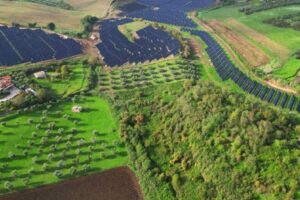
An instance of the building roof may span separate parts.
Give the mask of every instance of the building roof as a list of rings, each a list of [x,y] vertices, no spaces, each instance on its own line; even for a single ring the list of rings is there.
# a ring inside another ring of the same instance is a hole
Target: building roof
[[[41,71],[34,73],[34,76],[37,78],[45,78],[46,76],[46,72],[44,71]]]
[[[11,77],[9,76],[4,76],[0,78],[0,90],[6,89],[7,88],[13,85],[11,79]]]

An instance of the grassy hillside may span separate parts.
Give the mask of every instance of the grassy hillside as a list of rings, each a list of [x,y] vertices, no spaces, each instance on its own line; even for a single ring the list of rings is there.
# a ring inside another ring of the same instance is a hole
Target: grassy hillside
[[[131,162],[139,178],[147,199],[178,199],[182,200],[207,199],[255,200],[260,199],[270,200],[287,199],[300,199],[300,187],[299,182],[300,172],[298,156],[300,152],[297,143],[299,132],[299,118],[280,111],[269,108],[265,105],[257,102],[253,99],[223,90],[208,82],[202,82],[194,85],[187,80],[183,85],[177,84],[135,92],[121,93],[113,97],[112,101],[120,115],[121,123],[121,134],[130,152]]]
[[[53,105],[31,111],[13,114],[0,118],[0,142],[1,146],[0,157],[0,194],[22,189],[24,188],[40,186],[92,172],[119,166],[124,165],[126,161],[126,151],[118,141],[119,137],[117,125],[111,113],[108,103],[104,100],[97,97],[77,97],[75,101],[70,100]],[[81,105],[85,110],[81,113],[72,113],[72,105]],[[11,187],[7,186],[10,183]]]
[[[26,2],[21,2],[0,0],[0,23],[8,24],[9,25],[15,22],[20,24],[25,25],[36,22],[38,26],[46,26],[50,22],[54,22],[57,26],[58,29],[62,31],[66,30],[71,31],[81,31],[82,29],[80,20],[87,15],[94,15],[100,17],[104,17],[110,5],[110,0],[99,1],[75,1],[69,0],[67,3],[73,6],[75,10],[68,10],[57,7],[54,7],[41,4]]]
[[[300,68],[300,60],[293,56],[293,53],[299,49],[300,39],[299,35],[299,31],[294,30],[291,28],[280,28],[264,22],[266,20],[271,19],[275,17],[282,16],[289,14],[298,13],[300,10],[300,5],[290,6],[277,8],[259,12],[250,15],[246,15],[238,11],[241,6],[231,6],[213,10],[199,12],[199,17],[207,21],[214,20],[218,20],[223,22],[262,49],[272,58],[270,65],[266,66],[269,72],[269,67],[273,67],[272,71],[274,76],[283,80],[290,81],[290,78],[296,75],[297,72]],[[283,51],[277,51],[273,46],[263,45],[260,41],[256,40],[258,38],[249,37],[248,33],[246,28],[238,27],[237,23],[233,24],[234,20],[251,29],[264,36],[265,36],[277,45],[281,45],[283,49],[284,48],[288,50],[287,55],[283,57]],[[281,64],[279,68],[273,69],[278,66],[279,60]]]

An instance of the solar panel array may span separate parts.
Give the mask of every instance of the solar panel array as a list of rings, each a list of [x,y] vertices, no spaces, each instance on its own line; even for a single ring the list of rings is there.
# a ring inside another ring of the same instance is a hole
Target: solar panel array
[[[152,8],[150,9],[146,9],[134,12],[127,15],[128,17],[135,18],[141,18],[150,21],[151,21],[170,24],[174,25],[179,26],[194,28],[197,26],[192,20],[187,17],[186,13],[182,11],[163,8],[155,9],[157,8]]]
[[[179,10],[184,11],[188,11],[196,9],[208,7],[214,3],[214,1],[212,0],[137,0],[137,3],[151,7],[165,7],[169,9]]]
[[[197,26],[192,20],[187,17],[186,12],[190,11],[195,9],[206,8],[210,6],[214,3],[214,0],[200,0],[202,1],[196,0],[137,0],[137,3],[141,4],[148,7],[144,9],[139,9],[126,15],[129,17],[134,18],[140,18],[151,21],[170,24],[180,26],[194,28]]]
[[[72,39],[64,39],[56,34],[49,34],[39,29],[35,30],[27,29],[21,29],[13,27],[0,26],[0,49],[3,51],[0,51],[0,66],[10,66],[30,62],[34,63],[46,60],[55,59],[59,60],[65,58],[80,54],[82,53],[81,49],[81,45]]]
[[[218,74],[222,80],[231,80],[235,82],[240,88],[248,93],[253,95],[257,97],[262,100],[272,103],[277,106],[291,110],[296,110],[300,113],[300,101],[296,102],[297,100],[296,96],[289,94],[283,92],[273,88],[264,85],[254,80],[252,80],[245,74],[236,67],[229,59],[226,53],[218,43],[207,33],[203,31],[194,30],[188,29],[183,29],[183,30],[191,32],[192,34],[200,37],[208,46],[206,50],[212,62],[215,67]]]
[[[137,32],[138,38],[135,39],[134,42],[129,41],[118,29],[118,25],[130,22],[130,19],[124,19],[120,20],[112,19],[110,21],[106,20],[100,23],[100,36],[101,42],[97,46],[101,54],[104,58],[105,62],[109,67],[120,66],[127,63],[141,63],[147,61],[157,60],[163,58],[165,58],[171,55],[177,55],[180,51],[180,45],[179,41],[174,38],[166,32],[162,30],[153,28],[152,25],[138,31]]]

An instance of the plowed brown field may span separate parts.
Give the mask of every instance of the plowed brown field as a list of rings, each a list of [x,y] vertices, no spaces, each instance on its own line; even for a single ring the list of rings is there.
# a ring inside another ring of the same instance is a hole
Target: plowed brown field
[[[137,180],[135,176],[131,170],[125,167],[122,167],[114,169],[105,171],[100,173],[78,178],[73,180],[64,181],[60,183],[47,186],[35,189],[24,191],[6,196],[4,197],[0,197],[0,200],[141,200],[143,199]]]

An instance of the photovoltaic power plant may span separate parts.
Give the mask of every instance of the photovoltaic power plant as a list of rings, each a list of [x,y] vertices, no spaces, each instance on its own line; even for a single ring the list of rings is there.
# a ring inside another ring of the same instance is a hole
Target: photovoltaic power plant
[[[0,49],[3,49],[0,52],[0,66],[10,66],[29,62],[34,63],[42,61],[54,59],[58,60],[77,55],[82,53],[81,45],[74,40],[69,38],[65,39],[61,37],[56,34],[49,34],[39,29],[35,30],[27,29],[22,29],[14,27],[0,26]]]
[[[151,21],[170,24],[185,27],[195,28],[197,26],[192,20],[187,17],[186,12],[196,9],[206,8],[212,5],[215,2],[212,0],[205,0],[201,1],[197,0],[137,0],[136,3],[130,6],[131,13],[128,8],[126,16],[133,18],[141,18],[146,20]],[[148,8],[143,8],[137,4],[140,4]]]
[[[218,74],[223,81],[227,80],[231,80],[235,82],[238,86],[246,92],[253,95],[258,98],[267,102],[272,103],[277,106],[291,110],[296,110],[300,113],[300,101],[296,102],[297,100],[296,96],[282,92],[282,91],[266,86],[254,80],[252,80],[245,74],[241,71],[231,62],[226,53],[218,43],[207,33],[203,31],[194,30],[188,29],[182,29],[190,32],[194,35],[198,36],[206,43],[207,47],[206,51],[210,58]]]
[[[153,8],[149,9],[146,9],[134,12],[127,15],[128,17],[135,18],[141,18],[145,20],[163,23],[179,26],[186,27],[194,28],[197,26],[193,21],[188,18],[185,12],[180,11],[176,10],[172,10],[164,8]]]
[[[138,37],[131,41],[119,31],[118,26],[119,25],[131,22],[133,20],[124,18],[120,20],[114,19],[106,20],[100,23],[100,36],[101,42],[97,46],[100,52],[103,57],[106,64],[111,67],[118,66],[128,63],[136,63],[136,64],[148,61],[158,60],[162,58],[165,58],[171,55],[177,55],[180,51],[180,44],[178,40],[174,38],[168,33],[160,29],[156,29],[151,26],[145,28],[136,32]]]

